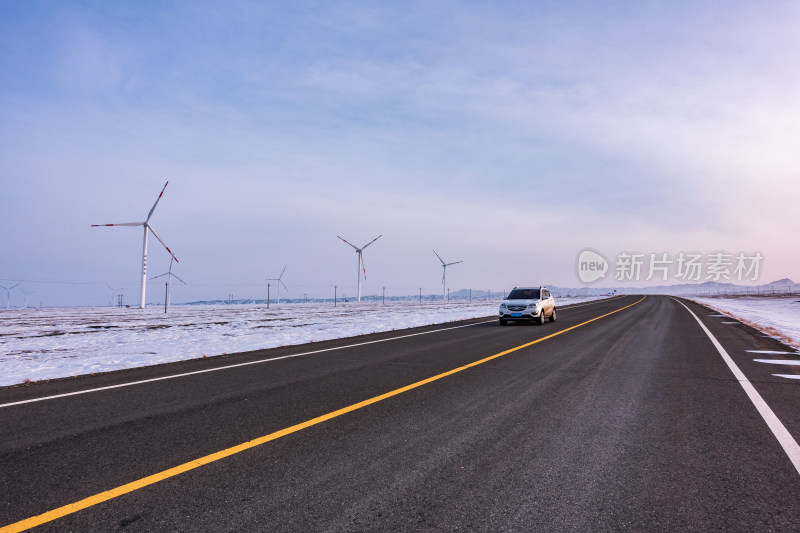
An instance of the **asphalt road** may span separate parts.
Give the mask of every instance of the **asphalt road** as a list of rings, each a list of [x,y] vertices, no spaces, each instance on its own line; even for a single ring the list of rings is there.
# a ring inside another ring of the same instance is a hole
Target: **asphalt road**
[[[167,365],[0,390],[0,531],[20,529],[40,521],[39,531],[800,531],[800,472],[780,442],[718,350],[690,312],[672,297],[624,297],[559,310],[557,323],[502,327],[494,320],[485,319]],[[721,345],[794,442],[800,439],[800,381],[772,376],[799,372],[799,368],[754,362],[763,355],[745,350],[791,351],[778,342],[703,307],[684,301]],[[245,363],[256,363],[209,372],[14,405],[8,403]],[[59,515],[13,524],[60,508]],[[269,435],[245,449],[230,448]],[[498,354],[504,354],[468,368],[462,367]],[[84,501],[79,511],[63,506]],[[312,351],[318,353],[257,362]]]

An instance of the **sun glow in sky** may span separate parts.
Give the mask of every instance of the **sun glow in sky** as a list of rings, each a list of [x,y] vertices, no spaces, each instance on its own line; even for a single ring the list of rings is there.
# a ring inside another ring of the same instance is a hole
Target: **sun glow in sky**
[[[90,228],[90,224],[143,221],[165,181],[170,182],[151,222],[180,260],[174,271],[191,284],[175,290],[175,301],[234,296],[265,298],[264,278],[276,277],[285,264],[290,296],[331,296],[333,284],[354,293],[356,256],[336,235],[360,244],[384,234],[365,254],[367,277],[364,294],[438,292],[442,272],[433,248],[447,261],[465,261],[448,269],[449,287],[499,290],[527,282],[576,287],[575,255],[586,246],[605,252],[762,252],[762,283],[785,277],[798,278],[798,206],[800,202],[800,6],[794,2],[385,2],[29,2],[0,3],[0,210],[6,229],[0,263],[0,285],[24,278],[34,301],[68,306],[108,303],[106,282],[125,287],[126,303],[135,302],[140,274],[141,230],[130,228]],[[147,277],[167,271],[170,256],[151,238]],[[154,281],[147,300],[156,302],[162,289]]]

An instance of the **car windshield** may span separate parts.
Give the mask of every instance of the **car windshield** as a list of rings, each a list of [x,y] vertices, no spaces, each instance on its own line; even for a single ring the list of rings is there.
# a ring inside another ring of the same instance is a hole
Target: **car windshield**
[[[513,300],[529,300],[540,299],[540,289],[513,289],[506,299]]]

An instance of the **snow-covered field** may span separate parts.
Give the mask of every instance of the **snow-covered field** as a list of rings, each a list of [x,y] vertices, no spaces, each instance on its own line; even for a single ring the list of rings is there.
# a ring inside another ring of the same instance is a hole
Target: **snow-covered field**
[[[773,297],[693,297],[692,299],[700,303],[705,304],[755,327],[762,331],[794,346],[800,349],[800,298],[796,296]]]
[[[387,304],[340,304],[336,308],[330,303],[289,304],[273,305],[268,309],[264,305],[202,306],[173,306],[166,315],[162,308],[150,307],[146,309],[102,308],[30,309],[0,311],[0,386],[47,379],[123,369],[208,356],[326,340],[486,316],[496,316],[498,301],[478,302],[403,302]],[[595,299],[599,297],[559,298],[556,305],[566,305]]]

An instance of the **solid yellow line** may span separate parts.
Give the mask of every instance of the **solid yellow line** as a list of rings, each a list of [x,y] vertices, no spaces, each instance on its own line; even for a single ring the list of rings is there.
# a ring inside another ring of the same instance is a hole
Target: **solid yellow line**
[[[20,532],[115,498],[199,467],[222,459],[351,412],[476,366],[538,343],[590,323],[636,305],[647,297],[644,297],[632,304],[538,339],[437,375],[428,378],[363,401],[269,434],[188,462],[84,499],[27,519],[0,528],[0,533]]]

